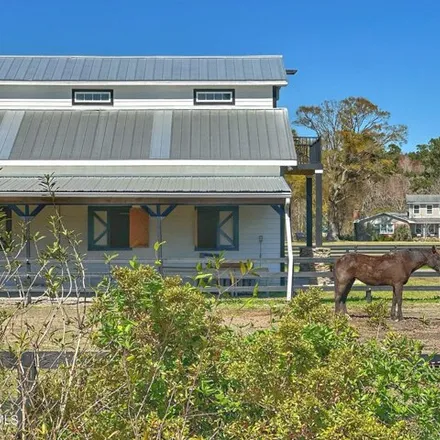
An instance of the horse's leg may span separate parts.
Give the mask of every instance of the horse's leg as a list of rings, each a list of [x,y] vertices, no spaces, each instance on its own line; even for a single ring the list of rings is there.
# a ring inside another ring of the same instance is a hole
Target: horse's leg
[[[335,280],[335,313],[341,312],[347,314],[346,302],[348,294],[355,280],[354,278],[349,280]]]
[[[390,313],[390,317],[393,321],[396,317],[396,312],[397,300],[396,287],[397,286],[393,285],[393,292],[391,309]]]
[[[349,293],[354,283],[355,279],[353,277],[353,279],[349,281],[345,288],[341,300],[342,298],[342,303],[343,313],[347,315],[348,315],[347,310],[346,301]]]
[[[396,292],[397,312],[397,320],[401,321],[402,320],[403,320],[402,306],[403,298],[403,284],[397,284],[395,288]]]

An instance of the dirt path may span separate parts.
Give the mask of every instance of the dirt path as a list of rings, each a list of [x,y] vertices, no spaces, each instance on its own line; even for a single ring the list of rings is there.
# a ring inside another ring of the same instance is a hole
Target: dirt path
[[[388,321],[389,330],[397,332],[409,338],[420,340],[424,345],[424,352],[435,352],[440,353],[440,304],[436,303],[419,304],[407,304],[404,309],[405,317],[403,321],[399,322]],[[248,332],[267,328],[273,323],[275,318],[272,313],[269,307],[265,308],[257,309],[224,310],[222,313],[225,323],[230,324],[241,331]],[[358,330],[362,339],[366,339],[376,337],[376,329],[372,328],[368,325],[367,315],[360,310],[355,310],[352,315],[351,324],[355,326]]]

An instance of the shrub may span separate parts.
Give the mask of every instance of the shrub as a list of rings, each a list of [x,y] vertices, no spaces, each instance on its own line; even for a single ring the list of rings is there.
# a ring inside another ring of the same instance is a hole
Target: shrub
[[[399,225],[395,230],[393,236],[393,240],[396,241],[412,241],[412,235],[409,227],[404,225]]]
[[[336,316],[320,303],[320,289],[310,289],[300,293],[280,311],[279,323],[270,329],[245,334],[237,333],[221,323],[215,302],[178,278],[163,278],[153,268],[132,262],[132,268],[115,268],[112,273],[115,283],[105,284],[90,312],[88,324],[93,333],[94,346],[105,353],[101,356],[83,356],[78,359],[74,376],[69,368],[61,368],[39,376],[35,400],[45,398],[45,406],[33,414],[33,438],[82,439],[86,438],[127,440],[152,438],[163,439],[275,440],[281,439],[324,440],[357,439],[434,440],[440,437],[440,373],[421,360],[419,344],[391,334],[382,342],[361,343],[356,332],[344,317]],[[64,402],[60,397],[67,386],[69,390]]]

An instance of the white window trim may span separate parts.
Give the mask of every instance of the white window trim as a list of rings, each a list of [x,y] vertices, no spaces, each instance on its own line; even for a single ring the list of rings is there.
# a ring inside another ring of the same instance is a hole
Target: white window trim
[[[194,89],[194,105],[206,105],[210,104],[219,105],[235,105],[235,89]],[[206,95],[211,94],[215,95],[216,93],[224,95],[226,93],[230,95],[230,99],[224,100],[226,99],[200,99],[199,95]]]
[[[394,224],[390,223],[385,223],[387,224],[380,224],[379,227],[379,232],[381,235],[385,235],[394,234]],[[391,226],[390,230],[388,230],[388,227]]]
[[[72,105],[113,105],[113,90],[91,89],[74,89],[72,92]],[[87,99],[78,99],[77,95],[82,94],[80,95],[92,94],[90,95],[98,94],[101,96],[106,93],[109,98],[105,100],[99,99],[101,100]]]
[[[433,215],[433,205],[427,205],[426,208],[426,214],[429,215]],[[428,211],[428,207],[432,208],[431,209],[431,212]]]
[[[413,208],[413,213],[416,214],[420,214],[420,205],[414,205]],[[417,212],[416,210],[417,207]]]

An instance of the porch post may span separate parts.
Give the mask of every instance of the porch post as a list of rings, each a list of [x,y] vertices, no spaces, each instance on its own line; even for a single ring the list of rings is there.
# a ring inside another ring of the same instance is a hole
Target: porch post
[[[290,217],[290,203],[291,199],[286,197],[284,213],[285,217],[285,227],[287,246],[288,259],[287,284],[286,298],[289,302],[292,298],[293,286],[293,260],[292,237]]]
[[[158,243],[162,243],[162,222],[163,216],[161,215],[157,215],[156,218],[156,233],[157,241]],[[161,275],[163,275],[163,257],[162,244],[158,249],[157,259],[159,260],[161,264],[159,265],[158,270]]]
[[[306,247],[313,247],[313,181],[311,176],[307,176],[306,179]]]
[[[174,204],[169,205],[165,210],[161,210],[161,206],[159,203],[154,211],[150,206],[146,205],[141,205],[144,210],[152,217],[156,217],[156,235],[158,243],[162,243],[163,239],[162,232],[162,223],[163,219],[167,217],[176,207],[178,205]],[[157,253],[157,258],[161,263],[158,269],[159,273],[163,276],[163,253],[162,246],[159,246]]]
[[[322,247],[322,183],[323,177],[321,172],[315,172],[316,196],[316,200],[315,223],[315,242],[317,247]]]
[[[25,223],[25,242],[26,275],[26,279],[30,281],[31,267],[31,239],[30,224],[33,219],[44,209],[45,205],[41,204],[37,205],[31,212],[28,204],[26,204],[23,211],[16,205],[9,205],[12,211],[14,211]],[[31,294],[31,290],[28,288],[27,293],[25,300],[25,305],[29,305],[32,301]]]

